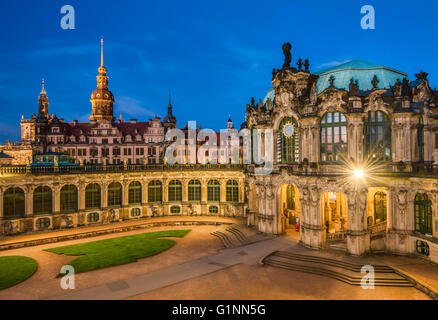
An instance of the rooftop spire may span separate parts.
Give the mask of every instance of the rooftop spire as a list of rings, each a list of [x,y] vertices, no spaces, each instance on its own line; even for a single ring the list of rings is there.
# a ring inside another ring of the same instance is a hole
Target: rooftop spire
[[[101,38],[101,67],[105,66],[104,65],[104,61],[103,48],[103,42],[104,44],[103,35]]]
[[[41,94],[46,94],[45,87],[45,81],[43,77],[42,79],[42,89],[40,93]]]

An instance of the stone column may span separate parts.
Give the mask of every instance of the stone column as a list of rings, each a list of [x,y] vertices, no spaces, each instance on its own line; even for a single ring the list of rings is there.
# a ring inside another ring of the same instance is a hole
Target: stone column
[[[34,188],[30,185],[26,185],[24,189],[25,193],[25,216],[28,217],[33,215],[33,194]]]
[[[0,220],[2,220],[4,216],[4,212],[3,199],[5,189],[1,187],[0,188]]]
[[[364,127],[363,118],[367,115],[363,113],[355,113],[353,114],[349,114],[347,120],[348,124],[347,125],[348,157],[349,159],[353,159],[359,162],[364,159]]]
[[[226,180],[224,179],[222,179],[218,182],[220,182],[220,203],[226,203]]]
[[[81,183],[77,186],[78,190],[78,210],[81,211],[85,210],[85,191],[86,185],[85,185],[82,183]]]
[[[60,212],[60,192],[61,188],[59,184],[57,184],[52,187],[52,212],[55,214],[59,214]]]
[[[412,161],[412,153],[411,149],[412,143],[412,138],[410,120],[410,113],[393,113],[392,128],[392,158],[394,163],[402,162],[409,163]]]
[[[100,185],[101,187],[101,209],[107,208],[108,206],[108,187],[109,183],[105,181]]]
[[[266,198],[265,187],[262,185],[257,185],[256,188],[258,207],[258,216],[257,223],[259,232],[268,233],[268,231],[266,227],[266,213],[265,209],[266,203]]]
[[[347,242],[347,249],[350,254],[357,256],[362,255],[370,251],[370,237],[367,225],[367,195],[368,191],[365,187],[357,190],[352,190],[347,194],[348,208],[348,219]]]
[[[326,229],[322,219],[323,215],[321,201],[321,192],[316,185],[312,184],[310,185],[306,185],[299,189],[301,213],[300,218],[300,242],[306,247],[314,249],[321,249],[326,247]]]
[[[300,152],[300,161],[302,161],[306,158],[311,162],[318,162],[319,160],[320,141],[319,128],[319,118],[306,118],[301,120],[300,129]]]
[[[145,179],[144,178],[141,182],[142,188],[142,203],[143,205],[148,203],[148,187],[149,181]]]

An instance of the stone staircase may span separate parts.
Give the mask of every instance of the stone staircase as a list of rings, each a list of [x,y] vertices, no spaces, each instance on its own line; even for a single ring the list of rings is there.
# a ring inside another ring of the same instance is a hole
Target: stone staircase
[[[295,271],[314,274],[335,279],[354,286],[360,286],[365,273],[360,273],[363,265],[355,264],[349,262],[314,256],[298,254],[282,251],[276,251],[261,260],[261,264],[285,269]],[[399,274],[392,268],[384,265],[373,265],[375,273],[374,286],[399,287],[414,287],[414,284]]]
[[[230,226],[225,226],[211,233],[214,237],[215,236],[221,240],[223,244],[226,248],[233,248],[263,240],[268,239],[265,236],[257,235],[255,231],[247,228],[246,226],[238,224],[234,224]]]

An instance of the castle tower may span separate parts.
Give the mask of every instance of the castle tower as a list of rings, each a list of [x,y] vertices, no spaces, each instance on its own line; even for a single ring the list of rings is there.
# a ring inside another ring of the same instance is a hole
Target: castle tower
[[[164,120],[164,126],[166,130],[166,131],[171,128],[176,128],[176,118],[173,114],[173,105],[172,107],[170,92],[169,95],[168,112]]]
[[[99,73],[97,77],[97,89],[93,91],[92,95],[90,100],[92,104],[92,114],[90,117],[90,121],[98,121],[105,120],[114,121],[113,111],[114,97],[112,93],[108,88],[108,77],[106,74],[107,70],[104,66],[103,47],[103,37],[101,40],[101,64],[98,69]]]
[[[44,114],[43,115],[47,116],[45,117],[49,117],[48,106],[49,108],[49,102],[47,94],[45,90],[45,82],[43,78],[42,81],[42,89],[38,98],[38,115]]]

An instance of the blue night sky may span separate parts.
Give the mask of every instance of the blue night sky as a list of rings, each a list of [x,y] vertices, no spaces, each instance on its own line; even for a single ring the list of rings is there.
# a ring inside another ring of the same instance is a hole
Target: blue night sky
[[[127,1],[67,0],[21,1],[1,1],[0,38],[0,102],[2,114],[0,121],[0,142],[10,139],[14,141],[20,138],[19,122],[22,114],[27,118],[37,111],[37,99],[41,86],[41,78],[46,78],[46,88],[50,101],[49,111],[66,120],[87,121],[91,111],[90,96],[96,85],[97,69],[100,63],[100,35],[105,39],[105,65],[108,69],[110,90],[114,93],[116,101],[114,114],[117,118],[121,112],[126,120],[134,118],[144,122],[156,114],[163,116],[167,113],[168,92],[171,91],[175,115],[181,128],[188,120],[195,120],[205,128],[223,129],[230,113],[237,128],[244,119],[245,107],[251,96],[262,99],[271,87],[271,73],[273,68],[281,68],[283,62],[282,43],[291,41],[293,64],[300,58],[309,58],[312,72],[349,60],[360,59],[391,67],[409,74],[411,79],[421,68],[430,73],[431,87],[438,86],[438,67],[436,63],[438,49],[436,13],[438,6],[434,1],[350,1],[240,1],[165,1],[131,0]],[[67,4],[73,5],[76,11],[76,30],[64,30],[60,28],[61,7]],[[362,30],[360,26],[362,5],[373,5],[376,11],[376,30]]]

